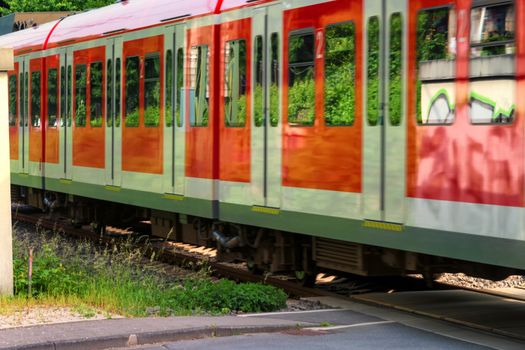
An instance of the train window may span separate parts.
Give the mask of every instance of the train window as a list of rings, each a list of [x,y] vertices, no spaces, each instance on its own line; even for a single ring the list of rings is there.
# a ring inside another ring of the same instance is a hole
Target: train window
[[[20,111],[19,126],[21,127],[23,126],[23,122],[25,118],[24,115],[26,107],[24,105],[25,97],[24,78],[24,74],[20,72],[19,76],[20,86],[19,98],[20,102]]]
[[[303,32],[291,34],[289,38],[288,62],[288,122],[293,125],[301,125],[308,126],[314,124],[315,114],[315,93],[314,70],[314,35],[312,31]]]
[[[65,126],[66,114],[66,78],[67,80],[66,70],[64,66],[61,66],[60,75],[60,111],[61,119],[60,117],[62,127]]]
[[[263,123],[264,104],[263,81],[263,39],[261,35],[257,35],[255,39],[254,56],[254,80],[255,84],[253,92],[254,106],[254,120],[255,126],[260,127]]]
[[[31,73],[31,125],[35,127],[40,127],[41,116],[40,114],[41,110],[41,73],[37,71]]]
[[[139,127],[139,91],[140,69],[140,61],[139,57],[135,56],[126,58],[125,79],[125,127]]]
[[[209,117],[209,82],[208,78],[209,66],[209,51],[207,45],[197,46],[191,48],[191,88],[194,89],[195,94],[194,103],[194,111],[195,115],[191,118],[190,122],[191,126],[207,126]]]
[[[403,21],[400,13],[395,13],[390,16],[390,35],[389,40],[390,44],[389,57],[389,112],[390,125],[397,126],[401,125],[403,106],[403,90],[402,67],[402,50],[403,28]]]
[[[116,127],[120,127],[121,119],[121,60],[122,59],[118,58],[115,61],[115,125]]]
[[[247,63],[246,40],[234,40],[226,42],[225,51],[225,82],[224,91],[225,123],[227,127],[245,127],[247,111],[246,87],[247,81]]]
[[[182,128],[183,124],[183,120],[181,117],[181,92],[183,88],[184,74],[184,55],[183,48],[179,48],[177,52],[177,69],[176,78],[177,82],[175,92],[176,117],[177,121],[177,126]]]
[[[478,1],[473,2],[471,14],[470,35],[471,50],[470,69],[470,116],[472,124],[511,124],[516,118],[516,84],[515,29],[516,25],[514,1]]]
[[[166,69],[165,67],[166,74],[166,78],[165,101],[165,119],[167,127],[171,127],[173,123],[172,112],[173,114],[173,76],[174,72],[173,67],[173,55],[172,50],[168,50],[166,54]]]
[[[324,106],[325,124],[331,126],[345,126],[353,124],[355,116],[354,108],[355,102],[355,27],[353,22],[349,22],[328,26],[325,31],[325,67]]]
[[[477,6],[472,9],[471,14],[471,57],[490,56],[508,54],[513,54],[515,50],[515,10],[512,1],[503,4],[499,1],[495,4],[491,4],[484,6]]]
[[[144,106],[144,123],[146,127],[154,127],[159,126],[160,122],[160,53],[153,53],[147,55],[145,59]]]
[[[72,107],[73,107],[71,102],[72,90],[72,66],[70,65],[69,64],[68,69],[67,86],[68,92],[68,96],[69,102],[68,100],[67,119],[67,123],[68,127],[71,127],[72,123]]]
[[[58,98],[57,100],[58,94],[58,70],[55,68],[48,70],[48,74],[47,97],[47,108],[48,126],[53,127],[57,127],[57,118]]]
[[[24,89],[24,112],[25,110],[24,117],[23,116],[25,127],[27,127],[29,122],[29,118],[28,116],[29,114],[27,108],[28,110],[29,98],[29,73],[25,71],[24,84],[25,88]]]
[[[367,44],[368,48],[367,53],[368,58],[367,63],[367,118],[369,126],[374,126],[378,125],[380,113],[380,84],[379,80],[380,72],[379,49],[380,33],[380,26],[378,16],[373,16],[368,19],[367,34]]]
[[[90,93],[90,127],[101,127],[103,123],[103,62],[94,62],[90,64],[90,74],[89,72],[90,80]]]
[[[419,11],[417,21],[417,41],[416,64],[417,70],[416,93],[416,116],[419,124],[450,124],[454,122],[455,116],[454,106],[455,92],[455,16],[454,10],[449,8],[436,8]]]
[[[280,63],[279,50],[280,46],[279,41],[279,34],[275,32],[271,34],[270,45],[271,45],[270,60],[270,93],[269,102],[270,125],[274,127],[278,126],[279,120],[279,114],[280,107],[279,103],[280,85]]]
[[[9,126],[16,126],[17,110],[17,76],[16,74],[14,75],[10,75],[9,78],[9,84],[8,82],[9,88]]]
[[[109,128],[113,126],[113,119],[114,115],[113,106],[114,81],[113,68],[113,63],[112,59],[107,59],[106,78],[107,79],[106,86],[106,124]]]
[[[86,106],[86,97],[87,75],[87,70],[85,64],[80,64],[75,66],[75,127],[82,127],[86,126],[86,117],[87,113]]]

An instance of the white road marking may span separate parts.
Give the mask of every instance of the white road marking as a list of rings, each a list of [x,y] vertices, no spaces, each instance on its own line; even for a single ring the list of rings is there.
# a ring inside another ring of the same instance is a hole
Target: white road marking
[[[318,331],[325,331],[342,329],[358,327],[368,326],[384,324],[397,323],[394,321],[380,321],[376,322],[371,322],[363,323],[348,325],[343,325],[327,327],[315,327],[303,328],[307,330]]]
[[[258,313],[237,315],[237,317],[252,317],[278,315],[299,314],[311,313],[322,312],[336,312],[347,311],[351,309],[320,309],[318,310],[310,310],[300,311],[280,312]]]

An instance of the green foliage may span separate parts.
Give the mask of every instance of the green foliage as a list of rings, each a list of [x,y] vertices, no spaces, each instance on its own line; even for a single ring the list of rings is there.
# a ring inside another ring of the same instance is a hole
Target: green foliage
[[[308,72],[304,79],[297,79],[288,90],[288,117],[289,123],[305,125],[314,125],[315,112],[314,108],[315,104],[315,89],[313,75],[313,67],[308,69]]]
[[[367,34],[368,50],[367,73],[367,117],[369,125],[377,125],[379,118],[379,99],[380,101],[379,84],[379,21],[377,17],[372,17],[368,22],[368,30]]]
[[[144,125],[147,127],[155,127],[160,125],[160,107],[158,106],[150,106],[145,110],[144,115]]]
[[[403,33],[402,28],[403,24],[401,14],[395,12],[390,19],[390,35],[389,80],[389,116],[391,125],[395,126],[400,125],[402,117],[402,98],[403,94],[402,87],[402,39]]]
[[[139,125],[139,113],[138,109],[135,109],[135,110],[128,112],[125,118],[125,126],[128,127],[138,127]]]
[[[270,125],[274,127],[278,125],[279,119],[279,86],[273,83],[270,87],[270,107],[269,109]],[[263,89],[262,85],[257,85],[253,91],[254,97],[254,117],[256,126],[261,126],[263,122]]]
[[[76,305],[74,310],[85,317],[92,317],[95,308],[132,316],[147,316],[153,313],[161,316],[199,314],[205,313],[218,314],[238,311],[247,312],[272,311],[284,307],[287,297],[283,291],[270,286],[250,283],[246,284],[237,284],[228,280],[214,280],[209,277],[207,270],[179,280],[157,267],[159,265],[145,263],[144,255],[148,248],[136,248],[131,240],[103,247],[98,247],[86,242],[70,241],[58,236],[49,237],[46,233],[32,233],[24,238],[16,235],[14,241],[14,263],[15,293],[18,298],[27,298],[28,284],[28,251],[30,246],[35,246],[33,263],[32,298],[47,300],[73,300]],[[154,262],[154,256],[149,261]]]
[[[345,24],[334,25],[327,28],[326,33],[325,81],[325,93],[324,97],[325,103],[324,111],[326,124],[331,126],[346,125],[352,125],[355,117],[354,107],[355,109],[355,60],[354,56],[355,50],[355,31],[353,23],[343,23]]]
[[[16,124],[16,118],[17,104],[16,106],[17,98],[17,76],[12,74],[9,78],[9,125],[11,126],[15,126]]]
[[[5,0],[4,2],[7,4],[8,8],[0,8],[0,13],[4,15],[15,12],[51,11],[79,11],[96,8],[112,4],[116,1],[112,0],[86,0],[82,1],[74,0]]]

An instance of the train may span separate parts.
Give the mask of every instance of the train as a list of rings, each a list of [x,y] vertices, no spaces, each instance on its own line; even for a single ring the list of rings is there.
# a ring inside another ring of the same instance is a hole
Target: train
[[[76,225],[88,223],[103,234],[105,227],[148,221],[154,236],[195,244],[218,247],[218,258],[227,261],[244,260],[251,272],[290,272],[306,282],[322,270],[364,275],[421,274],[430,280],[442,272],[461,272],[494,280],[525,271],[524,99],[525,91],[525,0],[126,0],[0,37],[0,46],[15,49],[15,69],[9,73],[9,117],[12,199],[55,213],[67,214]]]

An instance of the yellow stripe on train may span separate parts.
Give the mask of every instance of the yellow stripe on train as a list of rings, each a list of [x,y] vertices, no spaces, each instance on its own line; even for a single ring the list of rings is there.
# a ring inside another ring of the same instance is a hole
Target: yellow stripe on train
[[[400,224],[391,223],[383,222],[379,222],[375,221],[365,220],[362,225],[363,227],[370,228],[386,230],[398,232],[402,232],[404,230],[404,226]]]
[[[273,215],[278,215],[280,214],[280,210],[275,208],[263,207],[257,206],[253,206],[252,209],[253,212],[255,212]]]

